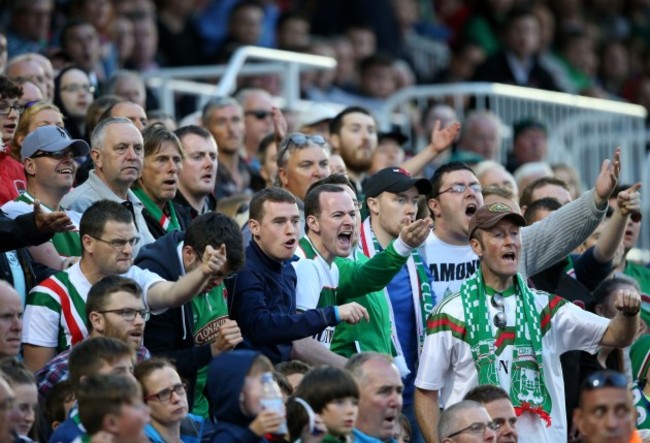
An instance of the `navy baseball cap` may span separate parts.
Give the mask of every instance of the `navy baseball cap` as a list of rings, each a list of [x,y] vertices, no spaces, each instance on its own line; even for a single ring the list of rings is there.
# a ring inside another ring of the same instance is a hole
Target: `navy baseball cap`
[[[414,186],[415,186],[420,194],[427,194],[431,193],[432,189],[431,183],[426,179],[414,179],[407,170],[399,167],[389,167],[381,170],[366,180],[365,189],[365,198],[373,198],[384,192],[398,193],[403,192]]]

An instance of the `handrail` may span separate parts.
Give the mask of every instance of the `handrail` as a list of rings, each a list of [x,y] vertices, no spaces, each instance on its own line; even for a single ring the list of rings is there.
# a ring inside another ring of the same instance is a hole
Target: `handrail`
[[[606,111],[635,117],[646,118],[647,112],[643,106],[596,98],[586,97],[577,95],[495,83],[455,83],[453,84],[427,85],[415,86],[401,89],[386,99],[381,111],[377,113],[378,125],[382,130],[390,127],[391,113],[401,104],[411,99],[427,96],[444,95],[450,96],[459,94],[468,95],[480,95],[495,94],[515,98],[526,98],[551,104],[571,106],[584,109],[601,109]]]

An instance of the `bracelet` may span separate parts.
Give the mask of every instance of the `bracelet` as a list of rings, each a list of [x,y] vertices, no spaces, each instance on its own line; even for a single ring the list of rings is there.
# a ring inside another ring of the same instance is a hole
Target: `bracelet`
[[[622,314],[627,317],[633,317],[639,314],[640,310],[641,309],[637,309],[636,311],[632,313],[632,312],[621,311]]]

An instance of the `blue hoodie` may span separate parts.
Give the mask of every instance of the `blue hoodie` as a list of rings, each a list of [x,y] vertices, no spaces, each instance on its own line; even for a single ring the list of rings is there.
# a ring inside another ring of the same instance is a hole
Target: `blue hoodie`
[[[247,350],[237,350],[224,353],[214,358],[209,365],[207,387],[209,402],[211,406],[211,416],[216,419],[216,430],[211,443],[261,443],[268,441],[256,435],[248,427],[255,417],[246,415],[242,410],[240,399],[245,379],[255,359],[260,353]]]

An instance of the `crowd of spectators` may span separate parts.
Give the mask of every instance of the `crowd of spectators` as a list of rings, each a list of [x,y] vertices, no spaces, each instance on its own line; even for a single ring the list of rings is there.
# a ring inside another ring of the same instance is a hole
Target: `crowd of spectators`
[[[606,435],[624,442],[650,438],[650,340],[650,267],[633,259],[642,221],[640,183],[619,183],[625,157],[616,146],[588,184],[571,165],[546,163],[551,128],[523,113],[512,127],[512,146],[502,153],[504,124],[494,111],[468,109],[462,123],[449,103],[431,102],[421,115],[413,108],[414,133],[379,132],[374,112],[398,89],[418,83],[495,82],[650,104],[649,38],[650,8],[644,1],[571,1],[277,0],[11,0],[0,12],[0,442],[340,442],[594,442]],[[314,105],[299,112],[276,107],[280,79],[271,74],[242,78],[232,96],[215,97],[199,109],[190,96],[174,96],[178,120],[159,111],[160,98],[141,75],[161,68],[225,63],[244,44],[336,57],[336,70],[303,73],[299,90]]]

